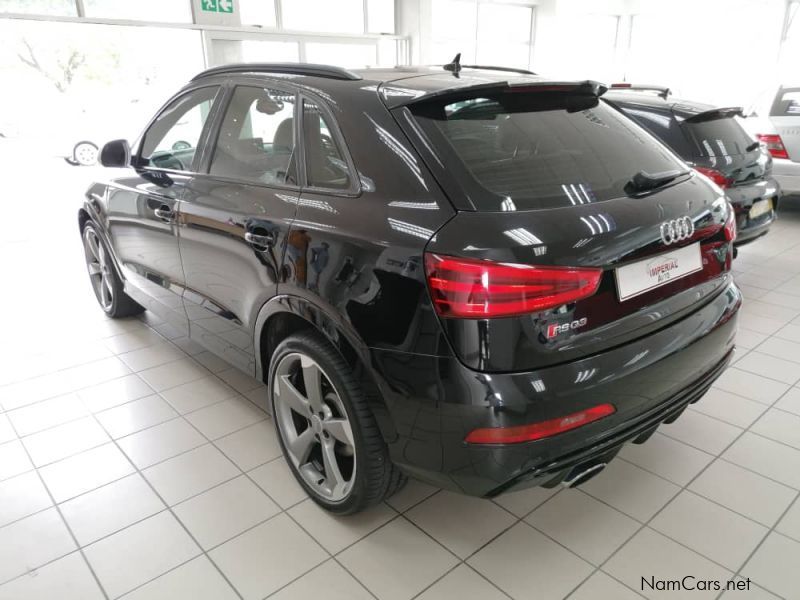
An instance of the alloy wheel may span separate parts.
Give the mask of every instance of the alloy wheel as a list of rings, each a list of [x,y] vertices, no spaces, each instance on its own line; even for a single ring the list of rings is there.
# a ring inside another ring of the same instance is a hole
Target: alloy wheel
[[[318,363],[305,354],[294,352],[284,356],[276,367],[273,385],[275,418],[289,460],[308,486],[326,501],[336,503],[345,500],[352,489],[356,473],[356,457],[352,426],[340,397],[330,380]]]
[[[75,147],[73,153],[75,162],[80,165],[85,166],[91,166],[97,163],[98,151],[97,146],[90,142],[79,142]]]
[[[106,312],[110,311],[112,306],[114,297],[112,277],[108,255],[102,243],[92,228],[88,227],[84,230],[83,239],[87,267],[94,291],[99,303]]]

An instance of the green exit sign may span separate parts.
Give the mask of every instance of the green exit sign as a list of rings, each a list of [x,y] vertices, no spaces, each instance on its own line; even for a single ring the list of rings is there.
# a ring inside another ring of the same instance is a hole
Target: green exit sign
[[[233,0],[201,0],[201,6],[202,10],[208,12],[229,13],[233,13]]]

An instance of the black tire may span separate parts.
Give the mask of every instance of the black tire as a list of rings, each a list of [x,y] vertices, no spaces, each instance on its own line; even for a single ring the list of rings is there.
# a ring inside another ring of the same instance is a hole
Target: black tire
[[[378,503],[401,488],[407,477],[391,462],[388,451],[377,424],[365,398],[362,388],[352,369],[337,350],[317,331],[305,331],[288,337],[279,344],[271,358],[268,381],[269,402],[282,450],[290,469],[299,483],[316,503],[330,512],[341,515],[355,514]],[[274,384],[277,366],[285,356],[298,353],[308,356],[321,367],[340,398],[352,427],[355,451],[355,472],[354,481],[348,495],[344,499],[334,503],[329,501],[308,485],[289,458],[277,416],[275,401]]]
[[[99,296],[90,271],[90,278],[99,304],[102,310],[111,318],[123,318],[137,315],[144,312],[144,308],[125,293],[123,284],[119,276],[108,248],[92,223],[88,220],[81,229],[82,238],[84,242],[84,250],[86,254],[86,242],[87,230],[94,235],[98,243],[102,246],[110,263],[106,275],[111,285],[111,301],[105,305]],[[87,253],[87,270],[89,258]]]

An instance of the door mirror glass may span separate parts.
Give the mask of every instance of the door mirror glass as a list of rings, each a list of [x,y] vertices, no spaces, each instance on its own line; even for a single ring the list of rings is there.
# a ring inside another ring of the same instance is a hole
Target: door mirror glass
[[[145,133],[136,162],[137,167],[151,167],[182,171],[191,171],[195,158],[196,151],[207,119],[219,88],[215,86],[193,90],[177,98],[164,109],[152,123]]]
[[[110,141],[103,146],[100,156],[100,163],[106,167],[126,167],[130,165],[130,148],[127,140],[121,139]]]

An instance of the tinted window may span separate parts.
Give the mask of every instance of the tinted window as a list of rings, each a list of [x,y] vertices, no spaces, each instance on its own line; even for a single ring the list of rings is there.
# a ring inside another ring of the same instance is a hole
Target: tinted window
[[[800,88],[783,88],[778,94],[770,112],[771,116],[800,116]]]
[[[635,107],[623,106],[622,109],[624,113],[661,140],[682,157],[688,158],[694,154],[687,140],[678,123],[672,116],[658,112]]]
[[[700,122],[685,122],[681,125],[688,137],[693,143],[695,156],[716,157],[746,154],[747,148],[755,142],[746,132],[738,122],[738,117],[724,117]]]
[[[341,148],[326,117],[322,114],[318,106],[312,101],[304,100],[303,131],[307,179],[308,185],[313,187],[335,189],[348,189],[351,185],[351,178],[348,166]]]
[[[267,184],[279,184],[294,183],[295,178],[292,174],[293,153],[295,146],[294,110],[296,103],[295,94],[273,89],[241,86],[236,88],[226,111],[220,130],[210,169],[211,174],[240,179],[252,180]]]
[[[151,125],[144,135],[138,159],[140,165],[187,171],[191,170],[200,138],[219,87],[204,87],[182,95],[165,108]]]
[[[626,196],[625,186],[637,172],[657,173],[685,168],[672,153],[622,114],[593,97],[556,93],[522,93],[516,92],[474,99],[470,102],[430,103],[413,109],[423,127],[444,155],[454,153],[476,186],[482,193],[469,193],[478,210],[502,210],[506,206],[514,206],[518,209],[585,203]],[[465,178],[451,170],[451,174],[460,181]]]

